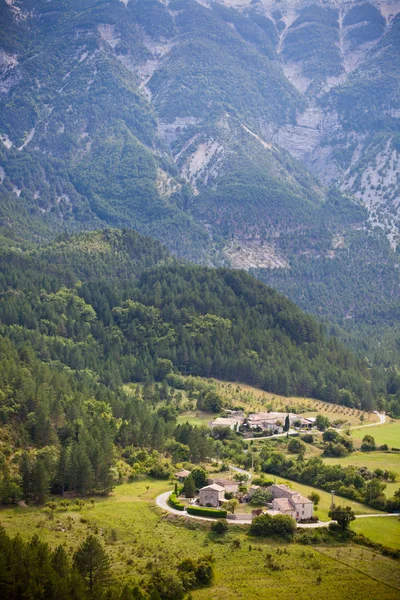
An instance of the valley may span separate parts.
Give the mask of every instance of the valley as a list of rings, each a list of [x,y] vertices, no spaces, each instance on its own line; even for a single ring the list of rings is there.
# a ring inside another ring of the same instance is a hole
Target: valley
[[[399,598],[400,586],[400,133],[400,0],[0,0],[0,597],[9,600],[196,600],[279,598],[343,600]]]

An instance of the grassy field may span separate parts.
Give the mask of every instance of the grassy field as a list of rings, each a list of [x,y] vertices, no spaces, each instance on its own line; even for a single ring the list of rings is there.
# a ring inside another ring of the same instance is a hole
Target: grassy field
[[[400,589],[400,569],[393,569],[393,564],[387,562],[385,558],[371,550],[365,548],[355,547],[338,547],[332,548],[323,547],[316,549],[326,556],[329,556],[346,565],[351,566],[360,572],[384,582],[392,586],[396,589]]]
[[[338,458],[324,457],[324,461],[328,464],[340,464],[344,466],[351,465],[362,467],[366,467],[371,470],[379,468],[383,470],[389,470],[395,472],[397,475],[397,486],[400,487],[400,453],[370,452],[353,452],[347,456]]]
[[[193,426],[208,425],[210,421],[212,421],[216,418],[216,414],[211,412],[196,410],[198,411],[186,411],[179,415],[177,419],[178,424],[189,422]]]
[[[362,533],[367,537],[374,541],[393,548],[400,549],[400,522],[399,518],[393,517],[381,517],[377,518],[366,518],[358,519],[351,524],[351,528],[358,533]]]
[[[323,457],[324,462],[328,464],[341,464],[342,466],[353,465],[359,467],[366,467],[371,470],[379,468],[383,470],[389,470],[396,473],[397,477],[395,482],[387,482],[384,492],[387,498],[391,498],[400,487],[400,453],[370,452],[371,453],[359,452],[355,452],[345,457],[339,458],[327,458]]]
[[[355,438],[362,439],[367,433],[373,436],[377,445],[387,444],[390,447],[395,447],[400,448],[400,420],[389,422],[378,426],[369,428],[352,430],[352,434]]]
[[[286,483],[293,489],[299,491],[303,496],[308,497],[311,492],[315,491],[320,495],[321,499],[317,509],[316,513],[322,521],[326,521],[330,520],[328,514],[331,504],[331,494],[322,490],[280,477],[276,477],[276,483]],[[334,496],[334,500],[336,505],[350,506],[353,510],[355,514],[375,514],[381,512],[362,504],[339,496]],[[275,475],[269,475],[270,478],[275,478]]]
[[[349,555],[337,557],[334,552],[330,555],[313,548],[249,538],[244,530],[233,526],[225,536],[210,534],[209,525],[191,522],[165,514],[154,506],[155,497],[170,486],[164,481],[145,480],[118,487],[109,498],[97,500],[93,509],[88,503],[80,512],[74,507],[66,512],[57,509],[53,520],[39,508],[4,508],[0,510],[0,520],[10,534],[20,533],[25,539],[37,534],[52,546],[63,544],[68,552],[72,552],[90,532],[99,536],[112,560],[115,578],[119,581],[145,577],[159,564],[175,566],[184,556],[199,556],[212,553],[215,559],[215,580],[212,587],[192,592],[193,600],[260,600],[266,598],[266,592],[275,599],[318,600],[322,597],[327,600],[366,600],[364,599],[397,600],[400,588],[391,575],[398,569],[399,562],[383,557],[366,560],[362,570],[355,557],[366,550],[355,547]],[[271,556],[278,570],[270,569]]]

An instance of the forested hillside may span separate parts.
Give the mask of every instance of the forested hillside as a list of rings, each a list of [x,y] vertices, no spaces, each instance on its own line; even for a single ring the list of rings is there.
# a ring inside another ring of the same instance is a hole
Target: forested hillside
[[[399,413],[399,381],[396,374],[372,369],[337,341],[326,337],[321,326],[289,301],[244,272],[178,264],[159,244],[130,231],[106,230],[70,237],[46,247],[25,249],[5,247],[1,252],[0,303],[0,376],[2,444],[2,497],[5,502],[22,496],[41,502],[50,486],[53,492],[65,491],[106,493],[118,476],[118,457],[158,476],[169,476],[160,453],[167,448],[179,452],[179,443],[187,446],[183,453],[196,462],[216,452],[207,433],[200,429],[189,432],[176,428],[176,392],[168,386],[182,387],[178,373],[243,381],[276,393],[314,396],[331,402],[371,409],[377,406]],[[221,411],[221,399],[209,389],[202,392],[201,406],[209,410]],[[133,394],[126,394],[121,385],[134,382],[144,385]],[[147,451],[138,458],[134,458],[141,447]]]

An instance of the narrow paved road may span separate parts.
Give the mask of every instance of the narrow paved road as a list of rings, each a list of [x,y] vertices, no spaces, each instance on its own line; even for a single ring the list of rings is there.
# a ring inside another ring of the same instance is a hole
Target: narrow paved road
[[[179,511],[173,508],[168,505],[168,499],[172,492],[168,491],[160,495],[156,499],[156,505],[160,508],[174,515],[198,520],[211,522],[215,522],[215,519],[192,515],[189,514],[185,511]],[[356,519],[361,518],[390,517],[400,517],[399,513],[382,513],[378,514],[372,514],[356,515]],[[326,522],[321,522],[309,524],[298,524],[298,528],[310,528],[327,527],[334,521],[330,521]],[[228,523],[235,525],[243,525],[241,524],[249,525],[251,522],[251,514],[248,519],[228,519]]]

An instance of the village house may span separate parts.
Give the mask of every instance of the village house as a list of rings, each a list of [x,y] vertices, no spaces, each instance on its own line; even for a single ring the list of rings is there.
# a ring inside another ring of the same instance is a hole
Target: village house
[[[199,489],[199,502],[200,506],[209,506],[217,508],[224,502],[225,492],[225,488],[217,484],[212,484]]]
[[[275,484],[266,488],[273,496],[272,509],[291,516],[297,520],[307,520],[313,517],[313,503],[310,499],[306,498],[294,490],[291,489],[284,484]]]
[[[234,431],[238,431],[240,426],[245,422],[243,417],[236,416],[234,417],[219,417],[214,420],[210,425],[212,429],[216,427],[226,427]]]
[[[274,431],[282,432],[287,417],[289,417],[289,424],[291,428],[297,420],[298,421],[300,417],[292,413],[268,412],[270,413],[261,412],[250,414],[247,419],[247,424],[250,430],[258,429],[263,431],[267,431],[276,432]]]

